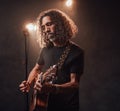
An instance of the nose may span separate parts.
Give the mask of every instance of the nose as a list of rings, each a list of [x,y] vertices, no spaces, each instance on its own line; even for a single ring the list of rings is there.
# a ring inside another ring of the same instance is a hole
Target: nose
[[[45,32],[48,32],[46,33],[50,32],[50,29],[47,25],[45,28]]]

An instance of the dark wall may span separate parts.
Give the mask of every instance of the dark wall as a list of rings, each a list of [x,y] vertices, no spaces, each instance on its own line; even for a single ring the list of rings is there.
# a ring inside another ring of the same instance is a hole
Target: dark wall
[[[21,81],[25,79],[26,75],[25,70],[25,39],[23,35],[23,24],[28,20],[34,20],[38,15],[40,11],[50,8],[57,8],[63,10],[71,16],[75,21],[79,28],[79,32],[76,38],[72,40],[79,44],[85,51],[85,64],[84,73],[81,78],[80,87],[80,105],[81,111],[90,111],[88,110],[97,111],[120,111],[120,86],[119,88],[120,82],[120,78],[119,73],[120,75],[119,65],[120,61],[119,56],[120,58],[119,45],[119,25],[120,27],[119,18],[119,4],[114,1],[102,0],[96,0],[87,2],[80,0],[75,0],[77,1],[75,13],[71,10],[65,9],[62,4],[62,0],[53,0],[35,1],[29,0],[31,1],[18,1],[12,0],[10,1],[1,1],[0,6],[0,26],[1,24],[0,33],[0,75],[1,73],[0,82],[0,111],[26,111],[26,96],[19,91],[19,85]],[[36,38],[28,38],[28,73],[34,65],[38,55],[39,51],[39,47],[36,42]]]
[[[84,2],[82,5],[84,9],[83,24],[82,22],[80,27],[82,35],[81,41],[82,39],[82,46],[85,50],[85,68],[83,77],[81,78],[80,89],[80,101],[81,111],[119,111],[120,109],[120,72],[119,67],[120,59],[120,55],[119,48],[120,50],[119,43],[119,38],[120,34],[119,29],[120,22],[119,21],[120,16],[119,13],[119,4],[114,1],[107,1],[109,0],[104,1],[98,0],[94,0],[94,2]]]

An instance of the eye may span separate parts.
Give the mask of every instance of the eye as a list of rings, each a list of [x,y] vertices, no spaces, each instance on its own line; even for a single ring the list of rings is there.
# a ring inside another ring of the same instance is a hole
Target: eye
[[[45,26],[43,26],[45,25],[41,26],[41,30],[45,31],[43,30],[45,30]]]
[[[53,22],[48,22],[46,25],[46,26],[50,26],[53,25]]]

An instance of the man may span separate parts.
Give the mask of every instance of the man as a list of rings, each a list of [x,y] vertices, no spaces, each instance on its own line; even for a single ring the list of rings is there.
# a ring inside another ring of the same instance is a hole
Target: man
[[[47,72],[49,76],[49,72],[48,70],[51,66],[55,66],[57,63],[57,67],[53,68],[55,71],[56,76],[54,80],[52,83],[46,82],[43,85],[42,83],[40,79],[40,78],[36,80],[34,87],[37,92],[38,95],[44,93],[49,93],[49,95],[47,107],[47,111],[79,111],[79,84],[80,78],[83,72],[83,51],[79,46],[69,40],[73,37],[74,37],[77,32],[77,27],[74,23],[66,14],[59,10],[55,9],[50,9],[39,14],[38,21],[40,40],[40,45],[43,46],[37,62],[35,66],[30,73],[28,78],[27,81],[23,81],[20,85],[20,90],[23,92],[29,92],[30,88],[30,86],[37,76],[42,72],[43,72],[43,74]],[[41,111],[40,107],[36,105],[36,107],[33,111]],[[60,59],[62,56],[62,60]],[[69,48],[68,49],[68,50],[65,49]]]

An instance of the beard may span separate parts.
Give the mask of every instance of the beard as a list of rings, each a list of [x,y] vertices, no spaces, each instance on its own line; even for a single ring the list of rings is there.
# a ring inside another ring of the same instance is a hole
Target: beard
[[[54,33],[47,33],[46,35],[48,40],[52,42],[54,42],[57,38],[56,39],[56,34]]]
[[[49,32],[45,33],[45,35],[48,41],[53,42],[58,41],[59,42],[63,42],[64,40],[62,39],[65,39],[64,36],[63,32],[62,34],[61,31],[56,31],[54,32]]]

